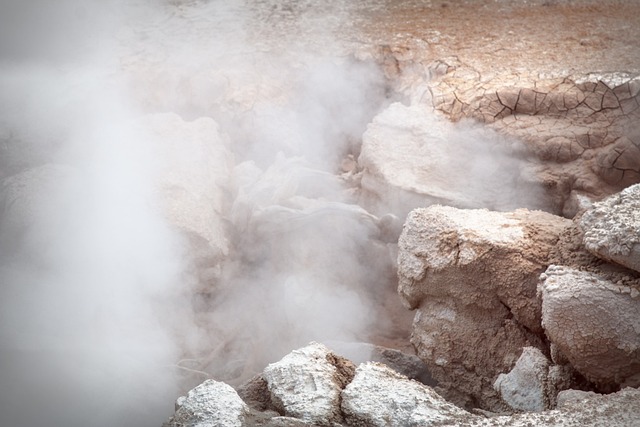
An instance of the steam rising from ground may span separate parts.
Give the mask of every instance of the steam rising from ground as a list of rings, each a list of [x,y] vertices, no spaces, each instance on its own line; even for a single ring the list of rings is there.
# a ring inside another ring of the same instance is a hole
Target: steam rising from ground
[[[166,418],[179,391],[208,376],[237,382],[309,340],[366,340],[374,327],[383,333],[387,326],[377,310],[395,286],[385,222],[357,205],[358,190],[352,174],[340,175],[340,160],[350,154],[357,157],[361,135],[370,119],[386,104],[384,77],[375,66],[350,59],[303,53],[298,42],[273,35],[271,51],[259,30],[265,11],[282,14],[282,22],[295,21],[306,7],[314,13],[324,7],[313,2],[295,3],[288,9],[241,2],[69,2],[12,4],[2,20],[0,76],[0,176],[3,180],[0,203],[0,424],[16,426],[157,426]],[[339,50],[325,43],[330,34],[315,32],[325,22],[314,14],[308,26],[326,51]],[[340,13],[331,13],[331,29]]]

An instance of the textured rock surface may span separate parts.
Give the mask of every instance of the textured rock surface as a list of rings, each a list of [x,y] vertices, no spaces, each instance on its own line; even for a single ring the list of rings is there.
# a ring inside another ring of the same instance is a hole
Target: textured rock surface
[[[541,277],[539,288],[542,299],[542,322],[549,340],[555,345],[560,353],[569,360],[573,367],[588,379],[606,390],[616,389],[619,385],[640,386],[640,293],[640,281],[617,273],[611,281],[611,276],[573,269],[568,267],[550,266]]]
[[[584,244],[587,249],[597,256],[640,272],[640,185],[634,185],[600,202],[596,203],[583,214],[579,224],[584,233]]]
[[[519,210],[511,213],[500,213],[483,210],[463,210],[439,205],[423,209],[416,209],[409,216],[400,239],[398,260],[399,292],[406,305],[417,310],[412,333],[412,342],[434,377],[456,403],[469,406],[477,405],[495,410],[503,407],[493,387],[493,382],[499,374],[510,370],[520,356],[522,347],[532,346],[544,348],[540,323],[540,302],[536,295],[538,276],[546,268],[548,255],[560,232],[570,221],[538,211]]]
[[[324,345],[313,343],[308,346],[292,352],[281,360],[266,367],[263,373],[263,377],[267,383],[273,404],[287,416],[293,417],[320,425],[330,425],[341,421],[340,404],[340,392],[344,385],[350,381],[353,374],[354,367],[352,363],[333,354]]]
[[[516,410],[535,412],[539,412],[550,408],[547,387],[547,380],[549,365],[549,361],[539,349],[531,347],[525,347],[521,355],[513,369],[507,374],[500,374],[493,385],[504,401],[512,408]]]
[[[327,344],[338,354],[352,361],[353,363],[358,364],[370,361],[383,364],[394,370],[400,374],[430,386],[436,386],[435,382],[423,361],[416,355],[406,353],[393,349],[366,343],[327,342]]]
[[[349,425],[358,426],[389,426],[430,425],[434,423],[445,425],[455,419],[459,420],[465,416],[472,418],[467,412],[447,402],[431,389],[417,382],[409,380],[383,365],[370,362],[359,366],[356,370],[353,381],[342,391],[342,410]]]
[[[282,370],[290,387],[288,393],[299,402],[311,402],[322,400],[321,408],[332,407],[331,414],[340,414],[340,420],[335,419],[329,424],[322,422],[317,423],[300,417],[282,416],[269,409],[256,411],[256,407],[249,409],[229,386],[215,381],[206,381],[178,400],[175,415],[166,423],[166,427],[195,426],[235,426],[294,427],[323,425],[364,427],[383,426],[393,427],[437,425],[441,426],[514,427],[550,426],[565,427],[594,426],[635,427],[640,416],[640,390],[627,388],[617,393],[606,395],[592,393],[587,396],[575,390],[561,393],[561,409],[534,413],[487,417],[470,413],[446,401],[431,388],[408,378],[379,363],[369,362],[363,364],[339,381],[323,383],[320,387],[325,391],[340,398],[327,400],[318,397],[318,390],[309,386],[309,377],[299,375],[300,360],[304,360],[304,366],[316,373],[327,369],[326,355],[333,355],[320,345],[313,343],[306,347],[293,352],[278,363],[281,368],[291,363],[293,369]],[[337,365],[346,366],[351,362],[339,360]],[[264,387],[254,382],[253,388],[260,389]]]
[[[185,396],[179,398],[176,403],[176,411],[174,415],[164,426],[169,427],[201,427],[208,426],[231,427],[239,427],[244,426],[245,417],[249,411],[247,406],[232,387],[224,383],[211,380],[207,380],[192,390]]]
[[[471,125],[458,126],[434,116],[426,106],[419,104],[408,106],[395,102],[373,119],[363,136],[363,143],[358,162],[363,170],[361,185],[364,191],[374,194],[393,210],[404,216],[412,208],[437,203],[463,207],[489,208],[499,210],[536,206],[542,199],[535,186],[528,182],[524,176],[524,162],[516,157],[517,141],[507,139],[492,131]],[[511,184],[507,189],[503,184],[507,182]]]

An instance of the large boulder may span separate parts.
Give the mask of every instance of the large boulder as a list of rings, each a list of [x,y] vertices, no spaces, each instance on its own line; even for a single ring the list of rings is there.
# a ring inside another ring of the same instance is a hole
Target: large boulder
[[[640,185],[633,185],[616,194],[611,196],[604,200],[596,203],[582,215],[579,224],[584,233],[584,246],[595,255],[603,259],[614,262],[640,272]]]
[[[507,213],[492,212],[485,210],[464,210],[436,205],[425,209],[416,209],[409,215],[399,242],[398,269],[400,297],[408,307],[416,310],[411,341],[442,389],[447,390],[446,396],[465,406],[480,406],[489,409],[503,409],[503,405],[492,384],[499,374],[510,370],[519,358],[523,347],[546,349],[542,339],[540,301],[536,295],[538,276],[546,269],[549,252],[558,240],[558,235],[570,221],[544,212],[523,210]]]
[[[561,266],[550,266],[541,277],[539,288],[542,299],[542,321],[547,336],[561,354],[568,359],[572,366],[586,378],[605,390],[614,390],[621,386],[640,386],[640,289],[640,280],[622,273],[601,271],[597,273]]]

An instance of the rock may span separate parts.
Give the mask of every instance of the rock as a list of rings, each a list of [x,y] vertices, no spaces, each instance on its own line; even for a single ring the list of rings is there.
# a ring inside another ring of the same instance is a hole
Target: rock
[[[513,369],[507,374],[500,374],[494,383],[494,387],[498,392],[504,401],[512,408],[516,410],[535,412],[539,412],[550,408],[547,386],[547,380],[549,365],[549,361],[539,349],[531,347],[525,347],[521,355]]]
[[[332,425],[337,427],[343,425],[358,427],[422,425],[496,427],[554,426],[561,427],[594,427],[604,425],[618,427],[633,427],[640,418],[640,390],[631,388],[609,395],[590,394],[587,400],[576,390],[559,393],[560,409],[528,414],[482,416],[470,413],[446,401],[431,388],[397,373],[385,365],[369,361],[355,368],[348,360],[338,358],[320,344],[313,343],[305,348],[292,352],[275,365],[289,368],[279,370],[280,384],[287,384],[280,391],[288,396],[282,398],[291,403],[290,407],[306,408],[297,416],[290,414],[283,416],[268,409],[260,412],[249,408],[229,386],[209,379],[177,400],[175,415],[163,426],[168,427],[191,426],[235,426],[294,427]],[[331,416],[340,415],[327,423],[326,419],[314,421],[308,419],[310,412],[320,416],[329,407]],[[332,371],[331,366],[342,372],[334,384],[329,384],[328,376],[321,372]],[[249,388],[263,389],[256,380]],[[321,394],[321,390],[330,391],[330,400]],[[527,350],[528,358],[537,350]],[[319,388],[312,387],[314,379]]]
[[[237,388],[237,392],[244,402],[248,404],[252,408],[262,412],[270,411],[278,414],[277,409],[271,401],[271,395],[268,388],[268,384],[261,375],[257,375],[252,378]]]
[[[361,365],[357,368],[352,382],[348,384],[342,393],[342,410],[348,424],[352,426],[382,426],[433,425],[454,425],[453,421],[457,422],[475,418],[471,414],[449,403],[431,389],[415,381],[410,380],[385,366],[374,362],[370,362]]]
[[[640,280],[617,273],[597,273],[560,266],[550,266],[540,278],[539,289],[542,299],[542,321],[547,337],[578,372],[604,390],[614,390],[621,386],[640,386],[640,292]]]
[[[425,209],[416,209],[409,215],[399,242],[398,271],[400,297],[409,308],[417,309],[413,327],[412,340],[418,354],[442,389],[447,390],[446,397],[463,406],[482,406],[485,410],[505,410],[492,384],[499,374],[510,370],[520,356],[522,347],[546,348],[541,339],[540,302],[536,295],[538,275],[546,268],[548,255],[559,234],[569,221],[544,212],[521,210],[510,213],[500,213],[483,210],[462,210],[450,207],[432,206]]]
[[[609,261],[615,262],[640,272],[640,184],[630,187],[600,202],[597,202],[583,214],[579,223],[581,228],[584,232],[584,246],[595,255]]]
[[[208,426],[231,427],[240,427],[245,425],[244,421],[249,409],[232,387],[224,383],[211,380],[207,380],[193,389],[186,395],[177,399],[175,415],[164,426],[169,427],[203,427]]]
[[[570,404],[576,404],[585,400],[591,399],[601,395],[591,391],[586,391],[570,389],[568,390],[564,390],[558,393],[557,398],[557,408],[562,408]]]
[[[335,352],[357,364],[371,361],[380,363],[385,365],[402,375],[420,382],[426,385],[435,386],[436,382],[432,377],[423,361],[414,354],[408,354],[402,351],[366,343],[328,342],[330,346]]]
[[[267,382],[273,404],[283,413],[287,416],[296,418],[319,425],[330,425],[341,422],[342,418],[340,411],[340,393],[342,389],[351,379],[355,368],[352,363],[334,354],[322,344],[312,343],[306,347],[292,352],[278,362],[268,365],[263,372],[263,377]]]
[[[224,197],[232,167],[232,157],[216,122],[210,118],[200,118],[187,123],[175,113],[150,114],[142,118],[138,124],[142,132],[148,136],[152,143],[158,166],[156,185],[160,193],[167,219],[181,231],[189,243],[190,255],[201,281],[205,284],[219,277],[220,261],[229,251],[228,234],[223,220],[227,202]]]
[[[403,217],[413,208],[438,203],[462,207],[483,207],[501,210],[524,206],[536,206],[539,201],[534,186],[527,184],[521,176],[522,162],[511,153],[514,142],[501,137],[497,134],[471,125],[456,126],[434,115],[423,105],[406,106],[395,102],[374,118],[364,134],[361,152],[358,162],[363,169],[361,184],[364,192],[383,201],[385,206]],[[513,188],[506,188],[505,182],[514,183]]]

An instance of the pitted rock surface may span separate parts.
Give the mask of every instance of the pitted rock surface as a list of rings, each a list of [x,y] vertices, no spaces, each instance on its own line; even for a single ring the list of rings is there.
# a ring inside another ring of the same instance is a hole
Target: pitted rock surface
[[[245,425],[245,416],[249,413],[249,409],[232,387],[227,384],[211,380],[207,380],[188,392],[187,396],[180,397],[177,401],[175,414],[164,427],[197,427],[208,426],[231,427],[241,427]]]
[[[340,400],[331,402],[335,407],[333,412],[341,412],[344,421],[329,424],[336,427],[347,425],[356,427],[375,426],[394,427],[435,425],[445,427],[473,426],[478,427],[524,427],[541,426],[564,427],[593,427],[605,425],[613,427],[635,427],[640,416],[640,389],[628,388],[609,395],[591,393],[587,396],[575,390],[563,393],[561,409],[541,412],[509,415],[486,414],[482,415],[470,413],[446,401],[431,388],[408,378],[379,363],[370,362],[359,365],[348,383],[334,382],[331,393],[340,395]],[[291,416],[281,416],[271,410],[246,414],[249,410],[230,387],[214,381],[207,381],[188,393],[187,397],[178,400],[176,414],[164,425],[168,427],[189,426],[226,426],[245,425],[271,427],[295,427],[327,425]],[[299,384],[308,382],[306,378],[301,378],[292,370],[284,369],[294,375],[286,378],[292,389],[299,392],[299,401],[312,401],[317,399],[317,390]],[[321,358],[306,360],[307,368],[314,370],[314,365],[324,366],[326,361]],[[283,366],[289,361],[296,364],[300,357],[300,349],[294,357],[287,356],[278,363]],[[310,349],[320,345],[312,344],[306,347],[306,353],[311,354]]]
[[[319,425],[332,425],[340,422],[342,418],[339,410],[340,400],[340,391],[352,378],[354,367],[350,362],[337,356],[322,344],[312,343],[306,347],[294,351],[278,362],[269,365],[264,369],[263,377],[267,383],[273,404],[286,415]]]
[[[551,407],[547,393],[547,383],[549,366],[550,362],[539,349],[532,347],[525,347],[521,355],[513,369],[507,374],[500,374],[494,383],[494,387],[500,394],[503,400],[511,407],[516,410],[539,412]]]
[[[431,389],[415,381],[411,381],[387,367],[372,361],[359,366],[356,370],[354,380],[342,391],[342,410],[349,425],[356,426],[368,426],[375,427],[418,425],[449,425],[466,417],[473,418],[470,414],[446,401]]]
[[[594,273],[561,266],[550,266],[541,277],[539,288],[542,300],[542,320],[546,335],[561,354],[569,360],[572,366],[586,378],[595,383],[604,390],[614,390],[621,386],[640,386],[640,290],[640,281],[632,277],[625,276],[620,273],[607,275]]]
[[[537,211],[519,210],[508,214],[483,210],[467,210],[435,205],[425,209],[416,209],[409,215],[399,242],[398,268],[400,296],[408,307],[417,309],[412,332],[412,343],[442,389],[446,389],[446,397],[463,406],[479,406],[494,410],[504,410],[503,405],[493,387],[493,382],[500,373],[508,372],[520,356],[523,347],[533,346],[545,350],[540,323],[540,301],[536,295],[538,275],[546,269],[549,254],[560,233],[570,222],[560,217]]]
[[[592,208],[586,211],[582,216],[579,224],[584,233],[584,246],[595,255],[609,261],[614,262],[640,272],[640,185],[634,185],[600,202],[594,204]]]

